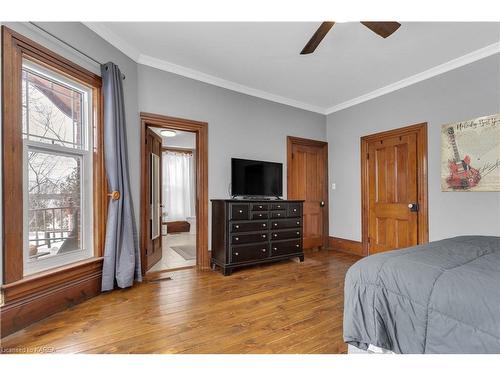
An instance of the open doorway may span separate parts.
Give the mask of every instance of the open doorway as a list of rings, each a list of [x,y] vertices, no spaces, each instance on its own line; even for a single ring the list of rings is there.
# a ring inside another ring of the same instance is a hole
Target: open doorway
[[[192,132],[181,131],[167,128],[148,127],[148,131],[152,131],[161,138],[161,146],[160,161],[161,169],[158,183],[160,191],[161,236],[161,258],[148,270],[151,272],[191,266],[196,265],[196,179],[195,175],[196,167],[196,134]]]
[[[142,156],[141,167],[141,255],[143,274],[196,266],[200,269],[208,269],[208,181],[206,172],[207,164],[207,123],[141,113]]]

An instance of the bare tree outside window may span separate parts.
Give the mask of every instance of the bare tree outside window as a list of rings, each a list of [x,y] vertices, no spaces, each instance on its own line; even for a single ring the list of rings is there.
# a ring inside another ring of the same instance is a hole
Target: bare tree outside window
[[[25,140],[30,141],[27,154],[28,195],[29,257],[32,260],[40,259],[81,249],[81,212],[82,156],[65,153],[63,148],[77,149],[83,147],[82,136],[82,93],[27,70],[23,70],[23,135]],[[58,146],[56,152],[37,147],[33,142]]]

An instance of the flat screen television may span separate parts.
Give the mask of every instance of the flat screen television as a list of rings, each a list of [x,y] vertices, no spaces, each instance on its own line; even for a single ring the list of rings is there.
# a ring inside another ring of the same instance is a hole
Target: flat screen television
[[[232,158],[231,163],[231,192],[232,196],[256,197],[281,197],[283,193],[282,190],[282,170],[283,168],[281,163],[270,162]]]

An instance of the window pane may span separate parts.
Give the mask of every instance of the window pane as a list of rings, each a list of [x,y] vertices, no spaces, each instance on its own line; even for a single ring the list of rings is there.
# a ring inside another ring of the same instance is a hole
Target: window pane
[[[82,160],[77,156],[56,155],[51,153],[29,150],[28,155],[28,193],[29,211],[28,215],[29,229],[29,249],[28,260],[32,262],[68,253],[82,248],[81,237],[81,174]]]
[[[22,83],[23,129],[24,137],[30,140],[73,148],[82,148],[83,144],[82,137],[82,113],[84,94],[79,91],[61,84],[47,77],[32,71],[25,67],[22,76]]]

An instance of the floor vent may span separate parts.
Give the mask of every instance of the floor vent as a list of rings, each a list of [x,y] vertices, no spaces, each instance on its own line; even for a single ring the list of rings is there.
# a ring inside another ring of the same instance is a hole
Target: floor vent
[[[172,278],[168,276],[166,277],[159,278],[148,280],[149,283],[153,283],[165,281],[171,281],[172,279]]]

